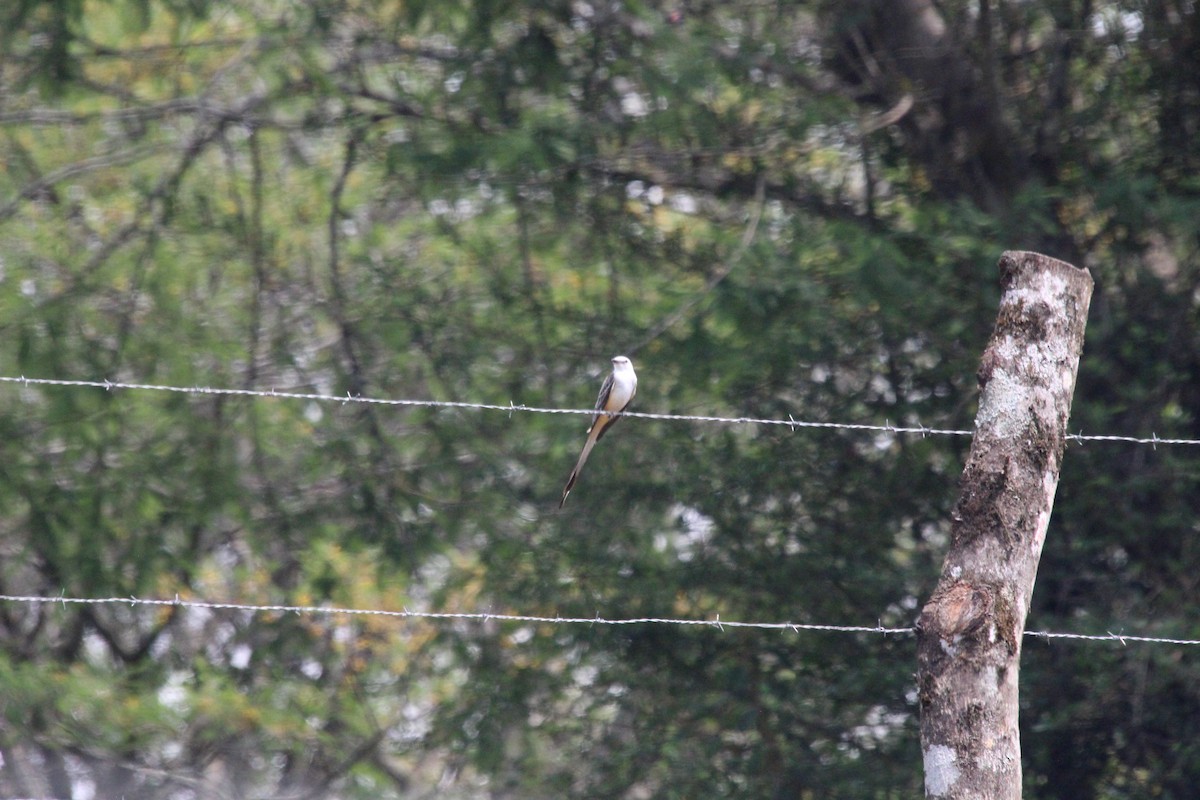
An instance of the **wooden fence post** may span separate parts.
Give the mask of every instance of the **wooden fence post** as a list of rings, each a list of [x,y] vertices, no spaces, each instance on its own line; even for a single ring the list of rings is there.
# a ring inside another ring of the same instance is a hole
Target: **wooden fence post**
[[[977,372],[981,391],[974,435],[952,520],[951,541],[939,582],[918,620],[918,682],[926,798],[944,800],[1019,800],[1022,778],[1018,721],[1019,660],[1028,609],[1057,486],[1069,414],[1093,284],[1089,272],[1034,252],[1005,252],[999,262],[1003,290],[996,325]]]

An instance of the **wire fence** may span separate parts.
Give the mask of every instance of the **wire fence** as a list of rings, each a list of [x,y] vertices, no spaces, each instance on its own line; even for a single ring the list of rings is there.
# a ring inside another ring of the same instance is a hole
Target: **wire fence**
[[[799,632],[803,631],[892,636],[915,634],[915,627],[843,625],[788,622],[752,622],[731,620],[654,617],[620,618],[546,616],[484,612],[445,612],[349,608],[305,605],[263,605],[181,599],[150,599],[131,597],[88,598],[60,596],[0,595],[0,603],[162,606],[214,610],[234,610],[255,613],[290,613],[315,616],[368,616],[407,619],[478,621],[597,626],[666,625],[754,629]],[[0,376],[0,382],[27,386],[99,388],[106,390],[150,391],[195,395],[216,395],[308,401],[326,403],[496,411],[508,413],[595,414],[595,408],[552,408],[523,405],[416,399],[374,398],[350,395],[340,396],[311,392],[176,386],[115,381],[74,380]],[[665,421],[785,426],[791,429],[827,429],[927,436],[972,436],[973,431],[901,425],[830,422],[772,418],[734,417],[636,412],[623,412],[620,416]],[[1026,631],[1024,635],[1030,639],[1198,646],[1200,639],[1148,636],[1108,632],[1101,634],[1042,631]],[[1065,437],[1074,442],[1118,442],[1156,445],[1200,445],[1200,440],[1116,435],[1086,435],[1081,432]]]
[[[317,617],[359,616],[440,621],[469,621],[523,623],[576,626],[668,625],[712,628],[723,631],[727,629],[753,629],[787,632],[823,632],[899,636],[916,634],[916,627],[902,627],[822,624],[794,622],[763,622],[711,619],[656,617],[617,618],[553,616],[483,612],[447,612],[351,608],[323,605],[252,604],[181,599],[178,595],[172,599],[151,599],[132,597],[85,598],[78,597],[29,595],[0,595],[0,602],[26,604],[67,605],[113,605],[184,608],[217,611],[241,611],[257,614],[292,614]],[[1026,631],[1025,637],[1046,640],[1157,644],[1200,647],[1200,639],[1129,635],[1122,633],[1087,634],[1070,632]]]
[[[475,402],[410,399],[375,398],[350,395],[341,396],[310,392],[178,386],[110,381],[50,379],[19,376],[0,376],[0,382],[30,386],[97,388],[107,390],[151,391],[195,395],[216,395],[299,400],[325,403],[477,410],[513,413],[570,414],[592,415],[596,413],[595,408],[553,408],[511,403],[507,405]],[[824,429],[927,436],[973,436],[972,430],[935,428],[917,425],[872,424],[798,420],[790,416],[785,418],[732,417],[624,411],[619,416],[652,420],[744,425],[783,426],[792,429]],[[1095,442],[1115,442],[1157,445],[1200,445],[1200,439],[1174,438],[1117,435],[1086,435],[1080,432],[1066,435],[1065,440],[1078,443]]]

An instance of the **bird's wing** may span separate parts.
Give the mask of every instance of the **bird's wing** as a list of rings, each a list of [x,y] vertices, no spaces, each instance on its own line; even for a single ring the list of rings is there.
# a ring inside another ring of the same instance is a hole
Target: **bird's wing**
[[[611,421],[612,419],[598,412],[605,411],[610,396],[614,386],[614,376],[610,373],[606,378],[602,385],[596,402],[595,409],[597,413],[593,416],[591,424],[587,432],[591,433],[599,420],[603,419]]]

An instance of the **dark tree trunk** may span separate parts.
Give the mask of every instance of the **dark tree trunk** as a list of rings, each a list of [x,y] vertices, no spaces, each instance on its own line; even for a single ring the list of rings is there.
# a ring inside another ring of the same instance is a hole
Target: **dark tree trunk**
[[[895,121],[903,132],[906,148],[921,166],[938,195],[948,199],[970,197],[981,209],[1001,211],[1028,177],[1028,163],[1004,117],[993,64],[996,57],[987,13],[973,32],[953,28],[934,0],[856,0],[829,4],[831,23],[831,65],[859,101],[874,107],[910,109]],[[981,54],[982,69],[968,54],[973,34]]]

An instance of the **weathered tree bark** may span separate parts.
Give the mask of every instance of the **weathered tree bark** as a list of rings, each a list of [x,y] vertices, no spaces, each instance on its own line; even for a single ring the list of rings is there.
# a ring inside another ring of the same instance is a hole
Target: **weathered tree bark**
[[[1089,272],[1033,252],[1005,252],[999,262],[1003,291],[996,326],[978,370],[981,393],[974,435],[952,521],[951,542],[940,579],[918,622],[918,679],[922,738],[926,798],[1012,800],[1021,797],[1021,768],[1018,717],[1019,659],[1027,614],[1059,476],[1067,424],[1093,284]]]

